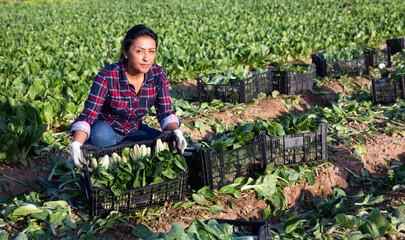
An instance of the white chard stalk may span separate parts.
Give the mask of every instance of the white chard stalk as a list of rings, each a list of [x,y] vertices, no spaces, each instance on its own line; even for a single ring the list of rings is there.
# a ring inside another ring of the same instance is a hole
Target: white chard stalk
[[[164,146],[162,141],[160,140],[162,139],[157,139],[156,141],[155,152],[156,154],[159,153],[159,152],[164,150]]]
[[[140,158],[140,148],[138,144],[135,144],[133,148],[133,160],[135,161]]]
[[[91,166],[92,168],[96,168],[98,165],[97,159],[93,157],[91,160]]]
[[[99,165],[103,166],[108,169],[109,167],[110,159],[109,161],[109,156],[107,155],[105,155],[101,160],[99,163]]]
[[[140,152],[139,157],[143,157],[146,156],[146,144],[145,146],[144,144],[140,146]]]
[[[113,152],[112,155],[112,163],[115,164],[119,163],[121,161],[121,157],[115,152]]]
[[[149,156],[150,158],[151,154],[151,148],[149,147],[147,147],[147,156]]]
[[[170,152],[170,150],[169,146],[167,142],[163,142],[163,145],[165,150],[169,150]]]

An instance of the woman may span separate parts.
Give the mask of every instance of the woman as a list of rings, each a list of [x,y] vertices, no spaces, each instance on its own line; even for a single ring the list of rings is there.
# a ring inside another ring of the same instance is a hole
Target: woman
[[[173,131],[178,148],[182,154],[187,145],[185,138],[179,128],[180,123],[178,118],[172,110],[168,87],[168,79],[163,67],[154,64],[158,42],[158,36],[150,29],[143,25],[136,25],[128,31],[122,43],[120,62],[109,65],[100,71],[95,78],[88,97],[84,105],[84,109],[71,126],[71,132],[75,135],[71,144],[72,158],[77,167],[82,167],[85,161],[80,148],[85,142],[100,148],[113,146],[125,141],[130,141],[134,142],[154,139],[163,132],[150,127],[142,123],[142,119],[154,105],[162,131]]]

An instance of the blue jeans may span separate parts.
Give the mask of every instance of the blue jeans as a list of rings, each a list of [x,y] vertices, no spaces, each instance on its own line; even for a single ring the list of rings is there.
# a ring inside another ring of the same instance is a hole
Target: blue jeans
[[[125,142],[136,142],[155,139],[163,132],[153,128],[152,128],[145,124],[141,124],[137,131],[130,135],[126,136],[120,134],[114,131],[111,126],[107,123],[103,121],[97,120],[92,124],[91,129],[90,136],[88,140],[86,140],[85,144],[90,144],[99,148],[108,147],[116,145]]]

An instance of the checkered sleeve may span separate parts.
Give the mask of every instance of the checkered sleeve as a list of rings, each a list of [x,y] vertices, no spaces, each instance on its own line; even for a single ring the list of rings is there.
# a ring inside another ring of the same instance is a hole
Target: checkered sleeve
[[[74,122],[71,127],[71,133],[77,130],[81,130],[87,133],[88,138],[90,135],[90,127],[97,118],[104,103],[106,97],[107,91],[107,82],[104,78],[103,74],[101,72],[95,77],[88,97],[84,104],[84,109],[82,113],[78,116]]]
[[[162,70],[159,75],[159,81],[155,105],[157,117],[160,123],[162,131],[170,122],[176,122],[180,127],[180,122],[178,118],[175,114],[172,108],[171,103],[169,91],[169,84],[167,76],[167,75],[162,67]]]

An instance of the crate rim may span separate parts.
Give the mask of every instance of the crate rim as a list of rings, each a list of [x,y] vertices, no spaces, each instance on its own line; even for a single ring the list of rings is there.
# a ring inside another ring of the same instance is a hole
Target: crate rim
[[[88,144],[80,146],[80,148],[82,151],[84,156],[88,156],[85,154],[94,154],[94,153],[90,151],[93,151],[96,153],[106,151],[111,151],[118,148],[123,148],[133,146],[136,144],[141,145],[143,144],[148,145],[152,144],[158,139],[167,139],[169,140],[173,138],[173,131],[164,131],[154,139],[135,142],[126,142],[112,146],[109,147],[99,148],[95,146]]]
[[[209,150],[210,154],[210,156],[216,155],[223,154],[233,151],[250,147],[251,144],[260,144],[262,140],[260,139],[263,137],[265,137],[265,131],[261,131],[261,132],[257,134],[254,138],[258,137],[259,138],[258,140],[243,146],[234,149],[223,151],[225,152],[214,153],[210,152],[214,150],[216,149],[212,147],[208,148],[186,148],[187,151],[204,151],[208,152]],[[230,131],[232,131],[231,129]]]
[[[278,73],[287,72],[291,72],[295,75],[306,73],[310,73],[314,70],[316,66],[315,63],[307,64],[303,64],[293,63],[294,66],[302,66],[310,68],[308,69],[310,70],[300,73],[297,74],[293,73],[293,70],[279,71],[281,70],[271,70],[271,72]]]
[[[328,63],[335,63],[355,61],[365,61],[365,57],[364,54],[360,57],[359,58],[351,59],[344,60],[334,61],[330,59],[325,58],[321,55],[318,53],[314,53],[310,55],[316,57],[317,57],[321,59],[321,60],[325,60]]]
[[[232,87],[236,87],[240,88],[242,84],[240,83],[254,78],[263,75],[271,74],[274,70],[269,70],[267,71],[261,73],[255,74],[253,74],[253,75],[243,79],[238,80],[239,84],[233,84],[235,85],[227,84],[217,84],[207,83],[202,80],[203,77],[207,77],[211,78],[217,74],[221,74],[219,73],[209,73],[196,78],[196,80],[202,82],[200,83],[209,86],[215,86]]]

